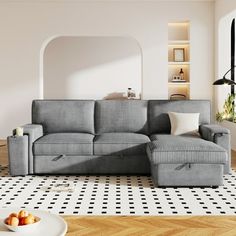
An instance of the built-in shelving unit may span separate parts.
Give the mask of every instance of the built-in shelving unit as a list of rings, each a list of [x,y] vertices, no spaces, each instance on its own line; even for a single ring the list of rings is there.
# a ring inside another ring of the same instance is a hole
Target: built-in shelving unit
[[[168,80],[168,94],[170,99],[172,94],[182,94],[183,99],[190,99],[190,43],[190,38],[189,34],[190,28],[190,23],[187,21],[183,22],[172,22],[168,24]],[[174,52],[177,48],[183,51],[183,61],[175,61],[174,56]],[[174,76],[179,76],[181,68],[183,72],[183,81],[173,82]]]

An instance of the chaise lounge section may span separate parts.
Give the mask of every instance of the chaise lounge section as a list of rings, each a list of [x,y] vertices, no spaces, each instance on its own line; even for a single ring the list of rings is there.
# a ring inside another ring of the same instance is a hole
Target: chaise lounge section
[[[149,159],[150,159],[152,176],[154,181],[157,186],[207,186],[205,185],[215,186],[223,184],[223,170],[227,160],[227,154],[223,148],[211,142],[207,142],[199,137],[183,136],[180,137],[172,135],[153,135],[151,138],[152,142],[147,145],[147,151]]]
[[[206,101],[149,101],[149,109],[150,135],[151,142],[147,144],[147,152],[151,165],[151,171],[154,182],[158,186],[215,186],[223,184],[223,173],[229,173],[230,169],[230,156],[229,131],[222,127],[214,125],[210,125],[210,104]],[[199,122],[199,129],[203,135],[198,134],[174,135],[170,135],[171,129],[171,125],[168,113],[170,111],[174,112],[193,113],[200,113]],[[220,137],[222,138],[221,142],[214,138],[215,137]]]
[[[10,175],[46,174],[152,174],[156,186],[217,186],[223,184],[223,174],[230,173],[230,134],[228,130],[219,126],[210,124],[210,101],[200,100],[183,101],[153,100],[146,101],[142,100],[102,100],[98,101],[88,100],[35,100],[32,104],[32,124],[23,126],[24,130],[24,137],[12,136],[8,137]],[[168,111],[188,113],[200,113],[199,124],[199,136],[191,134],[175,136],[170,134],[171,126]]]

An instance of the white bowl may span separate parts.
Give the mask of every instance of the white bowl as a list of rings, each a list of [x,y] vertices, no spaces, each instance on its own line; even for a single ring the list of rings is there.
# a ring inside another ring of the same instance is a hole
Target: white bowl
[[[5,223],[7,219],[5,219],[3,223],[5,226],[6,227],[10,230],[16,232],[31,232],[37,229],[38,225],[40,224],[41,220],[39,217],[35,216],[36,222],[32,224],[17,226],[12,226]]]

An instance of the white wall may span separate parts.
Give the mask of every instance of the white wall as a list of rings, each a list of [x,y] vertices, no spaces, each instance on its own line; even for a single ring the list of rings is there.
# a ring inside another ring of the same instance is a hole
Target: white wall
[[[227,70],[231,67],[230,60],[231,55],[230,52],[231,51],[230,44],[230,39],[231,23],[233,18],[236,18],[236,1],[232,0],[216,0],[215,7],[215,23],[216,31],[215,29],[216,45],[215,49],[216,53],[216,72],[215,79],[221,78]],[[215,111],[222,111],[223,105],[228,93],[230,93],[230,86],[215,86],[215,92],[214,96],[215,104]],[[236,141],[235,136],[236,124],[228,122],[223,122],[222,125],[230,129],[231,133],[231,141],[232,149],[236,150]],[[227,77],[230,79],[230,72]]]
[[[216,0],[215,7],[215,31],[216,45],[215,50],[216,54],[215,69],[216,72],[215,76],[215,80],[223,77],[226,71],[230,69],[231,65],[231,46],[230,44],[231,40],[230,36],[231,28],[231,23],[233,18],[236,18],[236,1],[228,0]],[[230,86],[214,86],[215,94],[215,107],[216,111],[222,110],[223,104],[225,99],[230,91]],[[227,76],[230,80],[230,72]]]
[[[43,78],[44,76],[43,89],[44,98],[53,99],[57,98],[66,99],[100,99],[126,96],[127,92],[127,88],[131,87],[135,91],[137,95],[141,94],[142,75],[141,51],[138,44],[134,39],[126,37],[91,37],[60,37],[53,40],[49,43],[45,50],[44,55]]]
[[[39,81],[43,79],[42,64],[43,48],[52,37],[72,35],[83,36],[130,36],[138,41],[142,49],[142,55],[143,99],[168,98],[167,82],[168,78],[168,49],[167,45],[168,31],[167,23],[172,21],[191,20],[191,30],[190,34],[191,44],[191,98],[212,99],[213,63],[213,20],[214,2],[195,1],[169,1],[86,1],[14,1],[8,0],[0,3],[0,105],[1,109],[0,118],[0,137],[5,138],[15,126],[30,122],[31,100],[41,96],[40,90],[42,85]]]

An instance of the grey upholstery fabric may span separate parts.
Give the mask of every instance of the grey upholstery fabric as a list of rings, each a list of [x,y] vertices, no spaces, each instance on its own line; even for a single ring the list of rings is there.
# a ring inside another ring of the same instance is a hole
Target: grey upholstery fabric
[[[150,166],[149,161],[146,155],[122,156],[117,156],[113,155],[111,156],[66,156],[55,161],[53,161],[58,156],[35,156],[34,160],[35,170],[36,174],[73,174],[114,174],[150,174]]]
[[[165,135],[152,135],[151,138],[152,142],[147,144],[147,150],[149,158],[152,164],[169,163],[202,163],[200,164],[208,163],[212,163],[225,164],[228,158],[225,150],[219,146],[211,142],[202,139],[198,137],[183,136]]]
[[[94,134],[94,101],[84,100],[34,100],[32,104],[32,123],[37,124],[43,124],[44,133],[53,133],[72,132],[89,133]]]
[[[11,136],[7,138],[8,147],[9,169],[11,175],[14,176],[21,175],[25,175],[29,174],[28,165],[28,159],[29,161],[28,152],[28,137],[26,136],[14,136],[16,137]]]
[[[200,115],[199,120],[200,124],[209,124],[210,122],[210,101],[204,100],[194,100],[180,101],[158,100],[150,100],[149,102],[148,113],[149,133],[151,134],[166,133],[170,133],[171,128],[170,121],[169,117],[167,113],[171,111],[173,112],[192,113],[200,113]]]
[[[27,125],[23,125],[22,127],[24,131],[24,135],[27,135],[28,137],[28,147],[29,151],[28,152],[28,156],[29,174],[33,174],[33,143],[39,138],[43,136],[43,129],[42,125],[38,124],[25,124]]]
[[[145,154],[146,144],[146,143],[150,142],[150,140],[147,135],[132,133],[105,133],[95,137],[94,144],[94,155],[134,155]]]
[[[156,100],[145,101],[141,100],[111,100],[95,101],[73,100],[34,100],[32,106],[32,121],[36,124],[24,126],[24,134],[28,135],[28,143],[11,144],[9,138],[9,153],[10,163],[15,163],[13,174],[56,174],[149,174],[151,165],[154,179],[157,184],[169,186],[209,185],[222,185],[223,166],[226,174],[230,169],[230,135],[228,131],[219,127],[210,125],[210,101],[178,101]],[[167,111],[200,113],[200,131],[203,138],[184,135],[183,136],[162,135],[170,133],[170,122]],[[28,144],[27,164],[18,161],[14,162],[18,152],[22,157]],[[150,143],[149,134],[153,134]],[[94,137],[95,131],[98,135]]]
[[[208,140],[212,140],[210,139],[214,138],[215,133],[216,134],[230,134],[230,130],[226,128],[219,125],[211,124],[207,124],[203,125],[200,125],[200,126],[199,130],[201,135]]]
[[[50,134],[46,135],[39,139],[34,143],[34,155],[67,155],[93,155],[93,141],[94,135],[86,133],[56,133],[54,134]]]
[[[201,125],[199,128],[200,133],[203,139],[213,142],[222,147],[227,151],[228,157],[227,163],[224,166],[224,174],[227,174],[231,172],[231,148],[230,135],[230,131],[222,126],[210,124],[211,125]]]
[[[156,186],[216,186],[223,185],[223,164],[191,164],[191,166],[185,166],[180,169],[180,164],[160,164],[158,165],[152,165],[151,170],[153,179]]]
[[[147,101],[141,100],[103,100],[101,101],[96,101],[95,112],[95,125],[97,134],[113,132],[127,132],[140,133],[147,134]]]

